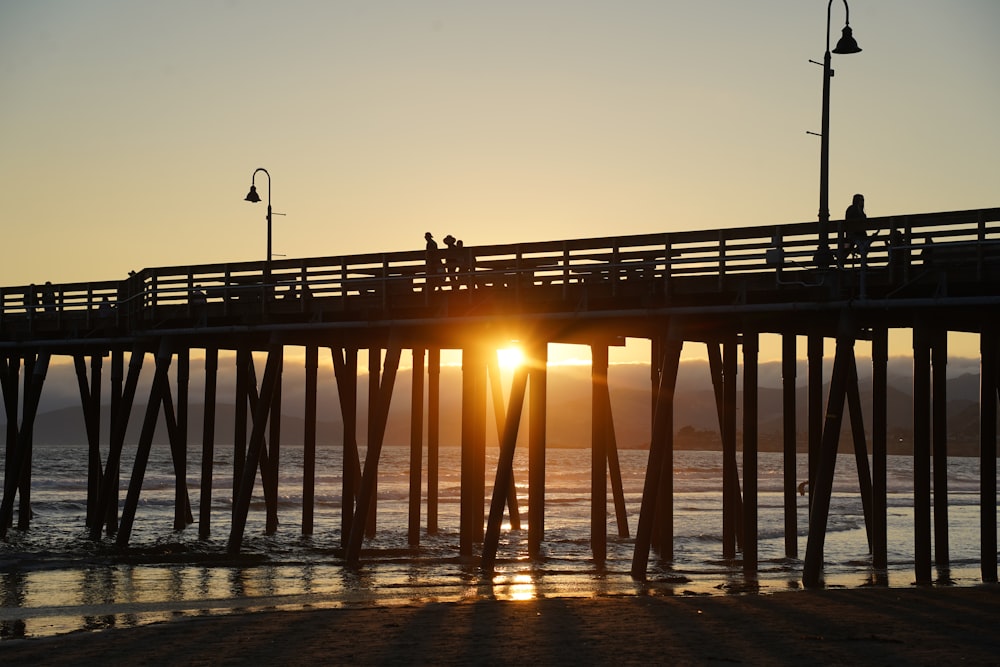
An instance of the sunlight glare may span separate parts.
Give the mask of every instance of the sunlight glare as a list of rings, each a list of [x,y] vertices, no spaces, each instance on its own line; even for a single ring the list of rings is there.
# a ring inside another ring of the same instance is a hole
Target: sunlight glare
[[[515,345],[497,350],[498,363],[503,370],[513,370],[519,367],[524,361],[524,354],[522,349]]]

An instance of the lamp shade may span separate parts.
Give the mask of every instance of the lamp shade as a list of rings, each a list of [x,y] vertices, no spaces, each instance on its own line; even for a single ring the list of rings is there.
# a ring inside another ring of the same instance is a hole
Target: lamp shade
[[[245,197],[245,201],[256,203],[261,201],[259,196],[254,185],[252,185],[249,192]]]
[[[862,50],[857,43],[853,36],[851,27],[848,25],[843,28],[842,36],[835,47],[832,52],[838,54],[852,54],[861,52]]]

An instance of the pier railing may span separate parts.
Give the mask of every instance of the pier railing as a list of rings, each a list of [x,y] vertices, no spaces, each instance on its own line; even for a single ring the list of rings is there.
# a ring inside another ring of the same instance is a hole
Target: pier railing
[[[712,279],[720,290],[740,277],[770,278],[775,286],[816,284],[817,275],[834,270],[858,272],[863,287],[866,274],[895,266],[901,285],[934,263],[959,264],[981,278],[990,266],[1000,263],[1000,208],[883,217],[857,222],[831,222],[828,228],[832,255],[826,262],[818,256],[818,223],[804,223],[469,247],[454,251],[442,248],[433,259],[422,250],[272,261],[268,280],[263,261],[148,268],[116,281],[13,286],[0,288],[0,324],[41,318],[57,328],[67,320],[85,327],[120,321],[124,315],[154,315],[161,308],[186,309],[193,316],[201,305],[216,304],[224,313],[247,304],[259,305],[262,310],[307,311],[311,299],[342,299],[367,295],[383,302],[400,297],[428,300],[434,292],[474,288],[501,288],[522,291],[540,287],[568,289],[598,283],[614,286],[638,280],[660,284],[668,294],[673,282],[691,278]],[[843,243],[861,233],[861,242],[850,248]]]

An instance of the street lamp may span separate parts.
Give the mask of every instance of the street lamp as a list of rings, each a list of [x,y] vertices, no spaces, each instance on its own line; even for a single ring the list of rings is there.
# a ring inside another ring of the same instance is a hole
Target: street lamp
[[[821,132],[821,150],[819,208],[820,238],[820,252],[829,252],[828,234],[829,212],[829,143],[830,81],[834,74],[831,64],[830,35],[830,19],[833,0],[829,0],[827,16],[826,48],[823,65],[823,86]],[[861,49],[853,37],[852,30],[849,24],[849,9],[847,0],[843,0],[845,8],[845,26],[842,31],[842,35],[832,53],[843,54],[859,53]]]
[[[265,261],[264,276],[265,283],[269,283],[271,278],[272,238],[272,216],[271,195],[270,191],[271,181],[270,176],[266,169],[262,168],[257,168],[253,173],[251,181],[251,187],[249,193],[245,196],[245,201],[256,203],[261,201],[255,186],[255,178],[258,172],[262,172],[267,176],[268,182],[268,199],[266,220],[267,224],[267,252]]]

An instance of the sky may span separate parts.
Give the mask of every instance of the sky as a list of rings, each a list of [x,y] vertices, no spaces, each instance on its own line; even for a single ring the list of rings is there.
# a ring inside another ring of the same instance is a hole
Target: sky
[[[264,259],[268,178],[257,176],[263,204],[243,202],[255,168],[268,169],[274,212],[273,253],[289,258],[420,249],[425,230],[474,245],[815,221],[818,208],[819,138],[822,82],[821,62],[826,42],[826,4],[820,0],[704,0],[366,1],[115,0],[0,0],[0,161],[6,253],[0,268],[0,285],[118,279],[136,268]],[[834,219],[862,191],[869,216],[998,207],[1000,8],[998,0],[854,0],[849,19],[862,53],[832,56],[830,200]],[[831,3],[831,46],[845,23],[845,4]]]

